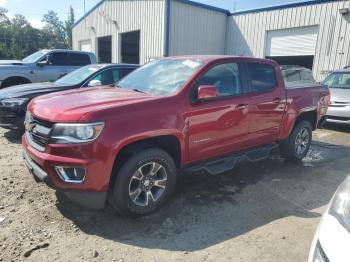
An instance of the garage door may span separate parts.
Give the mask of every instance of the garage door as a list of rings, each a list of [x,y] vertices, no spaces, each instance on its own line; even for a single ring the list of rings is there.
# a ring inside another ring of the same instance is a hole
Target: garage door
[[[313,26],[311,27],[305,27],[285,29],[281,30],[269,31],[267,35],[266,50],[265,56],[271,57],[275,56],[279,57],[284,56],[303,56],[314,55],[316,47],[318,31],[318,26]]]
[[[80,50],[82,51],[91,52],[92,48],[91,45],[91,41],[89,40],[85,40],[87,41],[81,41],[80,44]]]

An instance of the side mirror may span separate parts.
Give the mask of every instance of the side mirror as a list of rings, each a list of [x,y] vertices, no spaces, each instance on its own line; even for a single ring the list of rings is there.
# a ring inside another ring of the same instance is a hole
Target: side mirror
[[[37,63],[37,66],[42,67],[46,66],[47,64],[48,66],[48,62],[46,59],[45,61],[41,61]]]
[[[211,85],[202,85],[198,87],[197,99],[200,101],[210,100],[210,99],[218,97],[218,91],[216,87],[217,86]]]
[[[88,85],[90,87],[102,86],[102,82],[99,80],[91,80]]]

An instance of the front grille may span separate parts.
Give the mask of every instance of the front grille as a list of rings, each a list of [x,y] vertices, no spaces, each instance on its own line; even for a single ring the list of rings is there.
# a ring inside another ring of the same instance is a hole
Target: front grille
[[[48,128],[52,128],[53,124],[53,123],[49,121],[43,120],[34,116],[32,116],[33,122],[34,122],[40,125],[44,126]]]
[[[28,127],[26,131],[29,137],[30,144],[35,148],[41,151],[45,150],[48,143],[49,143],[51,131],[53,125],[54,124],[48,121],[42,120],[36,117],[32,117]]]

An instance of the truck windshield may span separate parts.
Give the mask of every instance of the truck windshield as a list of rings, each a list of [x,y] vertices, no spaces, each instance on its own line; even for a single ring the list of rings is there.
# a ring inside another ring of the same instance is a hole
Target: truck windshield
[[[49,52],[46,51],[39,51],[33,54],[28,56],[22,60],[23,62],[28,63],[32,63],[36,62],[43,56]]]
[[[72,72],[55,81],[56,84],[74,86],[72,85],[76,85],[88,79],[89,78],[96,72],[102,68],[103,68],[103,66],[97,65],[89,65],[84,67],[83,67]]]
[[[192,75],[200,69],[202,65],[202,61],[195,59],[174,60],[170,59],[162,59],[160,60],[153,61],[143,66],[127,76],[116,85],[121,88],[129,89],[150,94],[164,96],[169,96],[174,94],[182,88],[185,83],[189,80]]]
[[[337,73],[333,73],[326,78],[323,82],[323,84],[327,85],[330,88],[337,88],[350,89],[350,72],[335,72]]]

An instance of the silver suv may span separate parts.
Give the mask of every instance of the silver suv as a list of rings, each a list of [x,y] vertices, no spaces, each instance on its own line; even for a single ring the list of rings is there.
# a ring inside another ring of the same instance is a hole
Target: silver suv
[[[350,67],[335,71],[328,76],[322,83],[330,88],[331,98],[330,104],[327,113],[327,120],[328,122],[344,124],[350,124]]]
[[[94,54],[89,52],[74,51],[68,50],[41,50],[21,60],[0,60],[0,87],[2,88],[15,85],[40,82],[45,82],[54,81],[72,71],[80,67],[90,64],[96,64],[96,58]]]

